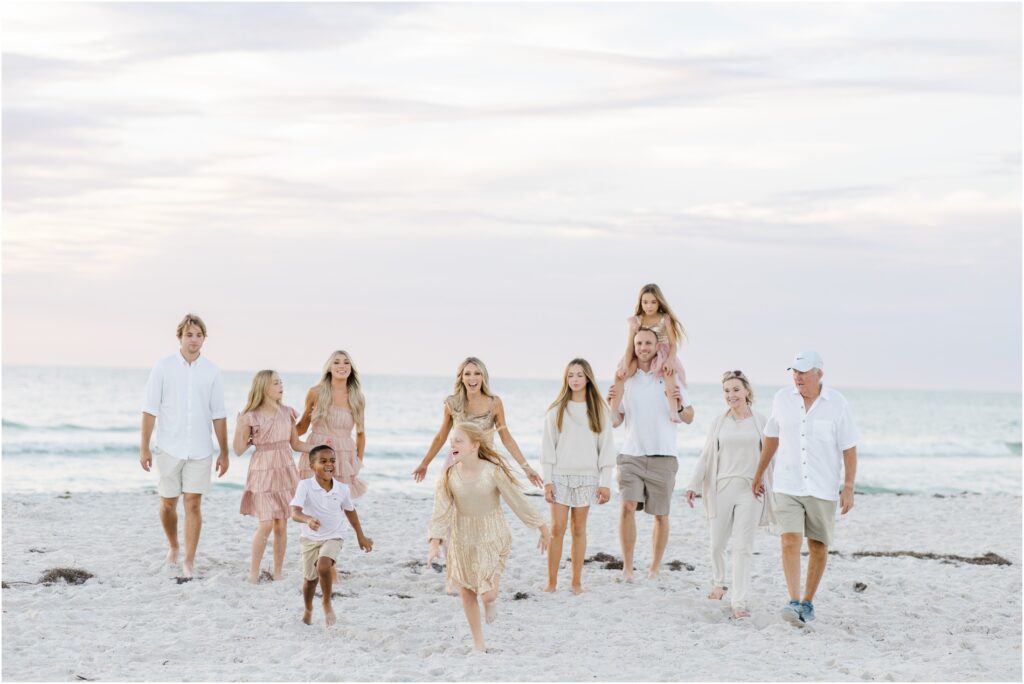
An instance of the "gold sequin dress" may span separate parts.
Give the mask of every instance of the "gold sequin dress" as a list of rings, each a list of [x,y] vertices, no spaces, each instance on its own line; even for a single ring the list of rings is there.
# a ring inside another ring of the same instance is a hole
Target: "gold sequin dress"
[[[427,538],[447,540],[447,582],[449,586],[464,587],[478,593],[486,592],[493,588],[505,566],[511,547],[511,533],[500,503],[502,498],[520,520],[530,528],[540,528],[546,522],[534,509],[519,486],[511,481],[499,467],[485,461],[479,475],[471,480],[464,480],[456,468],[451,468],[449,480],[451,495],[447,490],[442,476],[435,492],[433,511]],[[450,526],[450,539],[446,539]]]

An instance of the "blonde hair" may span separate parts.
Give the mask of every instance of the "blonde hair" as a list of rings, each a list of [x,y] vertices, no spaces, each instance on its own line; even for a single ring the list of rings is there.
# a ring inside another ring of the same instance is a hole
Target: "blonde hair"
[[[484,396],[491,397],[495,396],[491,391],[489,385],[489,374],[487,369],[483,362],[476,357],[471,356],[464,359],[457,368],[452,395],[447,398],[450,408],[460,412],[464,411],[467,398],[467,392],[464,384],[461,378],[466,367],[471,364],[476,365],[482,374],[482,380],[480,391]]]
[[[667,302],[659,286],[653,283],[649,283],[642,287],[638,296],[637,304],[635,310],[635,315],[641,316],[641,323],[644,312],[642,306],[642,298],[644,294],[653,294],[657,300],[659,305],[658,312],[668,316],[672,328],[675,334],[677,346],[686,338],[685,330]]]
[[[746,401],[749,407],[754,401],[754,392],[750,383],[742,371],[737,370],[723,372],[722,380],[723,386],[726,381],[734,379],[740,381],[741,383],[748,393]]]
[[[602,430],[606,408],[604,402],[599,393],[591,366],[585,359],[575,358],[568,363],[563,374],[563,384],[557,397],[548,409],[557,408],[556,426],[558,431],[562,432],[563,418],[572,394],[568,381],[568,373],[573,365],[581,366],[587,382],[585,390],[588,419],[591,431],[599,434]]]
[[[241,413],[244,414],[259,409],[266,400],[266,390],[271,384],[276,371],[265,369],[257,372],[253,379],[246,404]]]
[[[478,456],[482,459],[490,462],[497,466],[509,479],[516,487],[520,486],[519,482],[505,461],[490,443],[492,429],[485,430],[470,422],[461,422],[453,425],[453,431],[461,431],[471,442],[479,444]],[[452,498],[452,492],[450,486],[450,474],[454,464],[446,469],[443,478],[443,485],[448,495]]]
[[[200,329],[204,338],[207,337],[207,329],[205,324],[198,315],[188,312],[177,326],[176,331],[176,335],[178,339],[181,339],[185,331],[191,326],[195,325]]]
[[[349,361],[351,369],[346,382],[348,393],[348,403],[358,432],[362,432],[365,406],[365,397],[362,391],[358,373],[350,355],[345,350],[336,350],[330,354],[323,366],[320,380],[316,386],[316,396],[312,416],[313,422],[327,419],[332,402],[332,377],[331,366],[333,361],[338,355],[342,355]]]

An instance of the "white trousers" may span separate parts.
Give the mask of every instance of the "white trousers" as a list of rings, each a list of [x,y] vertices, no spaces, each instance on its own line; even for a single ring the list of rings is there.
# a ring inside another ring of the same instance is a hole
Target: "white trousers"
[[[725,555],[727,544],[731,538],[733,567],[730,595],[732,608],[745,608],[750,577],[753,541],[761,505],[755,498],[751,490],[751,481],[742,477],[730,477],[717,481],[715,517],[710,519],[712,572],[714,586],[725,587],[726,562]]]

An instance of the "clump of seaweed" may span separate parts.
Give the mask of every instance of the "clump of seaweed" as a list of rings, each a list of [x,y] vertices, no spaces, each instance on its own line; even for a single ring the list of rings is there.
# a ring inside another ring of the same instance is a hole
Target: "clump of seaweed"
[[[75,585],[81,585],[94,576],[92,573],[78,568],[64,567],[58,567],[47,570],[40,578],[39,583],[46,585],[57,583],[62,580],[68,584]]]

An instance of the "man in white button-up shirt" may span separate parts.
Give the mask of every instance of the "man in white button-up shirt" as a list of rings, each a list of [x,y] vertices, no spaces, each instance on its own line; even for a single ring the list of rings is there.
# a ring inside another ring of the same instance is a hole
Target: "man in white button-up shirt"
[[[755,497],[763,494],[762,477],[776,453],[773,472],[775,514],[781,529],[781,556],[790,600],[781,613],[785,619],[798,625],[815,619],[813,599],[825,569],[829,547],[832,541],[837,502],[843,515],[853,507],[858,435],[846,399],[838,392],[821,384],[823,361],[816,352],[800,352],[791,367],[795,387],[779,390],[774,397],[771,416],[765,427],[762,453],[752,485]],[[800,553],[804,537],[807,538],[809,557],[803,599],[799,598],[801,567]]]
[[[218,367],[200,354],[206,335],[206,326],[198,316],[188,313],[177,327],[180,351],[159,361],[151,372],[146,386],[142,417],[140,463],[144,470],[150,471],[155,450],[158,476],[158,493],[161,498],[160,517],[169,545],[167,563],[176,565],[178,556],[177,509],[178,496],[184,495],[185,521],[185,552],[182,564],[184,577],[191,577],[202,524],[201,497],[210,487],[213,446],[210,433],[211,423],[221,450],[216,462],[219,478],[227,472],[228,464],[226,418],[221,377]],[[157,433],[153,452],[149,448],[155,424]]]
[[[634,336],[634,351],[637,358],[637,370],[633,377],[626,379],[621,394],[614,385],[609,392],[613,428],[625,422],[625,443],[617,459],[618,484],[621,498],[620,527],[620,542],[623,555],[623,578],[631,581],[636,537],[635,511],[642,510],[655,517],[652,538],[652,558],[648,576],[653,579],[659,575],[661,561],[668,541],[670,504],[677,470],[676,422],[671,419],[665,397],[665,381],[650,370],[656,353],[657,336],[651,329],[641,328]],[[694,411],[684,391],[677,386],[674,396],[678,399],[677,410],[682,423],[692,423]]]

